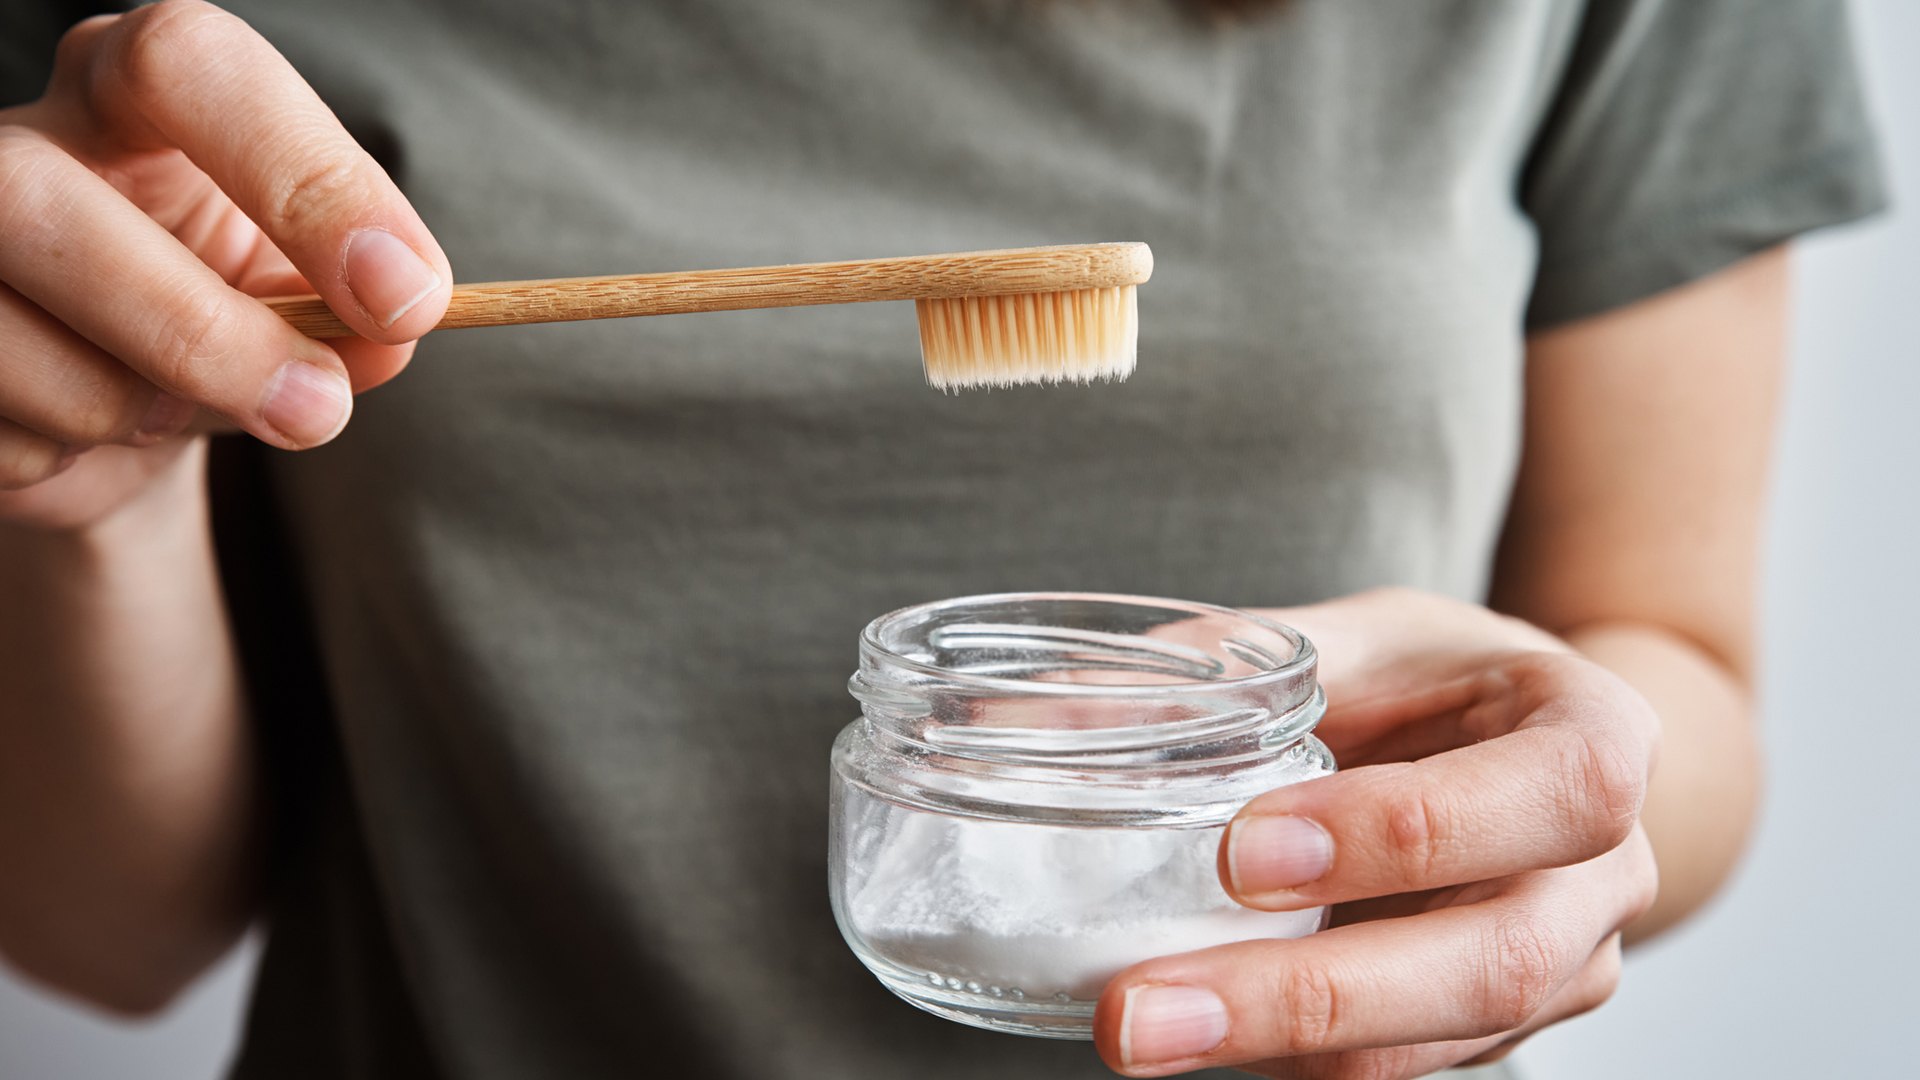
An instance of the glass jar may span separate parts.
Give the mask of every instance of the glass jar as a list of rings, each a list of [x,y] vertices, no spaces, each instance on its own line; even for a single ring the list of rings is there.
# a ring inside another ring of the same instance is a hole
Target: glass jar
[[[1243,908],[1227,897],[1218,878],[1217,851],[1225,826],[1244,803],[1267,790],[1332,773],[1332,754],[1310,733],[1325,709],[1312,643],[1290,628],[1226,607],[1142,597],[1064,593],[1024,593],[959,598],[902,609],[875,620],[861,633],[859,669],[848,684],[864,715],[841,732],[833,748],[830,890],[835,917],[851,948],[891,991],[924,1010],[979,1027],[1056,1038],[1090,1039],[1095,1001],[1110,977],[1144,959],[1243,940],[1302,936],[1321,927],[1325,909],[1272,913]]]

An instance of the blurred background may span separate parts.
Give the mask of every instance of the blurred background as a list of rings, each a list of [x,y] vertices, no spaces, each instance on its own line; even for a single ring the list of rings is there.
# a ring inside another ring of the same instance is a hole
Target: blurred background
[[[1755,843],[1729,892],[1696,920],[1630,957],[1622,989],[1604,1009],[1535,1037],[1515,1057],[1526,1080],[1874,1078],[1916,1075],[1909,1025],[1920,1017],[1919,871],[1913,854],[1920,838],[1920,524],[1920,65],[1920,5],[1911,0],[1855,0],[1856,29],[1894,183],[1896,211],[1864,225],[1811,238],[1800,245],[1798,322],[1769,535],[1763,711],[1770,756],[1770,794]],[[221,1075],[231,1050],[257,950],[249,941],[166,1014],[146,1023],[123,1023],[42,993],[0,968],[0,1080],[210,1080]]]

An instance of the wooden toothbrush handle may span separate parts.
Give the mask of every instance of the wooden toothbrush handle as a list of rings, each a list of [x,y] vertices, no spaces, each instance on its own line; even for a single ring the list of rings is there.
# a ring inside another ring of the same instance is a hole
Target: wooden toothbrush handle
[[[755,308],[1049,292],[1140,284],[1152,274],[1152,254],[1143,242],[1059,246],[751,268],[488,283],[455,287],[447,312],[435,329],[506,325]],[[316,339],[355,336],[316,295],[268,298],[265,303],[295,328]]]

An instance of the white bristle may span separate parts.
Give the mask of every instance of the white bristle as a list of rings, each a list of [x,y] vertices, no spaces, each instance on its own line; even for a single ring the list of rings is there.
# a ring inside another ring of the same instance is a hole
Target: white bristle
[[[975,387],[1003,387],[1027,383],[1090,382],[1096,379],[1124,379],[1135,367],[1138,325],[1135,286],[1130,285],[1059,292],[916,300],[925,372],[929,384],[942,390]]]

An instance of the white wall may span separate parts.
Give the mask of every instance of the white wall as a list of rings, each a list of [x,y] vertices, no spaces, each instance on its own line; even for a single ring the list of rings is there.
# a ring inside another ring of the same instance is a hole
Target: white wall
[[[1803,244],[1797,360],[1788,400],[1768,571],[1766,722],[1772,761],[1771,793],[1757,842],[1735,886],[1716,908],[1630,961],[1622,991],[1606,1008],[1535,1038],[1516,1058],[1533,1080],[1873,1077],[1916,1075],[1908,1029],[1920,1015],[1920,927],[1916,829],[1920,821],[1920,465],[1920,209],[1920,5],[1911,0],[1866,0],[1855,4],[1874,98],[1886,138],[1900,206],[1891,218]],[[210,1080],[228,1057],[252,959],[246,949],[157,1023],[121,1025],[46,998],[0,973],[0,1080]]]

